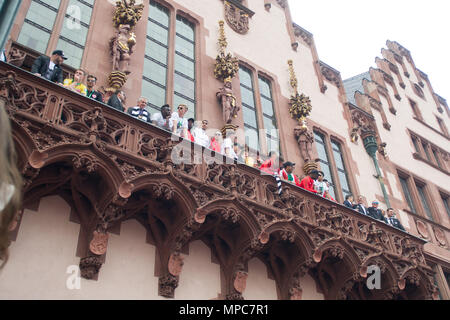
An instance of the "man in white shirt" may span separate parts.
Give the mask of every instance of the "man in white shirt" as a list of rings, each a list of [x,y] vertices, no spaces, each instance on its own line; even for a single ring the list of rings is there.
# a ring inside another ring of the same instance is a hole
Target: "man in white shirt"
[[[234,143],[235,137],[234,132],[232,133],[228,133],[226,138],[224,140],[221,147],[222,153],[226,155],[227,157],[238,160],[237,159],[237,156],[234,150]]]
[[[170,107],[167,103],[161,107],[161,112],[157,113],[155,113],[151,116],[151,120],[153,124],[168,131],[172,131],[173,124],[170,120],[171,116]]]
[[[188,109],[187,105],[181,104],[178,107],[177,112],[173,112],[171,117],[170,120],[172,123],[172,132],[184,138],[187,138],[188,123],[187,119],[183,118]]]
[[[329,191],[329,188],[327,184],[324,180],[324,174],[321,170],[320,172],[319,170],[318,179],[314,181],[314,188],[318,193],[319,194],[323,196],[325,193]]]
[[[195,140],[195,142],[202,146],[206,147],[204,148],[209,148],[210,144],[210,139],[206,132],[208,124],[208,120],[204,120],[202,121],[201,122],[201,129],[200,126],[200,121],[198,121],[197,120],[195,128],[191,131],[193,131],[192,134]]]

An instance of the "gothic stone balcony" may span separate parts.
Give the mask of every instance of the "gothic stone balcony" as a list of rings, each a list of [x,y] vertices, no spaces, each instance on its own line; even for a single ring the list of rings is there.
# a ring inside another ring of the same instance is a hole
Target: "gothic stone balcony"
[[[126,114],[61,87],[8,64],[0,63],[0,95],[6,102],[6,108],[12,123],[14,139],[24,180],[24,207],[47,195],[57,194],[66,200],[76,214],[81,227],[79,248],[80,266],[84,278],[96,280],[106,254],[108,232],[127,219],[136,219],[150,232],[161,262],[159,277],[159,295],[173,298],[183,266],[180,253],[189,242],[200,239],[207,243],[217,258],[226,281],[221,293],[228,299],[242,299],[247,273],[247,262],[254,257],[261,258],[274,276],[280,299],[300,299],[302,294],[300,278],[309,272],[328,299],[433,299],[437,293],[431,268],[426,264],[423,252],[424,241],[330,201],[283,182],[284,194],[280,197],[273,177],[261,175],[260,171],[242,164],[219,164],[205,160],[197,164],[174,164],[171,155],[179,142],[172,141],[170,133],[135,119]],[[380,267],[382,288],[378,290],[368,290],[365,284],[369,275],[368,267],[373,265]]]

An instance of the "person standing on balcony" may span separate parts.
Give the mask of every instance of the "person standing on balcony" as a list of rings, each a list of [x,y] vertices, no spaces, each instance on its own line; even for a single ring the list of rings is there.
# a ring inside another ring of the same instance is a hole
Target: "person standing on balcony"
[[[379,202],[375,200],[372,203],[372,207],[368,208],[368,216],[381,221],[386,222],[381,210],[379,209],[378,208]]]
[[[85,84],[83,84],[84,76],[85,78],[85,72],[81,69],[79,69],[75,71],[73,79],[65,79],[63,85],[67,88],[78,93],[83,95],[87,95],[87,88]]]
[[[320,171],[318,171],[318,175],[317,180],[314,181],[314,188],[317,192],[319,194],[323,196],[329,189],[329,188],[325,180],[324,179],[324,172]]]
[[[271,175],[275,175],[274,174],[278,168],[278,156],[277,152],[273,151],[269,152],[269,159],[268,159],[262,163],[262,164],[259,168],[261,171],[267,173]]]
[[[181,103],[178,107],[177,112],[173,112],[170,121],[171,121],[173,125],[172,130],[173,133],[178,135],[184,138],[187,138],[188,123],[187,119],[184,118],[184,116],[188,110],[187,106]]]
[[[194,137],[191,132],[192,128],[193,130],[195,120],[193,118],[189,118],[188,121],[188,125],[187,136],[188,140],[192,141],[193,142],[195,141]]]
[[[300,186],[300,182],[298,178],[293,172],[295,165],[296,164],[289,161],[288,161],[283,164],[282,168],[280,168],[280,172],[279,175],[282,180],[292,183],[298,186]]]
[[[362,196],[359,196],[358,199],[358,203],[355,207],[355,210],[358,210],[358,212],[364,215],[368,215],[368,210],[365,206],[364,204],[364,200]]]
[[[211,140],[210,149],[218,153],[221,153],[222,137],[222,133],[219,131],[218,130],[215,134],[215,135]]]
[[[125,93],[121,90],[119,89],[110,97],[107,103],[107,104],[113,108],[123,112],[125,109],[122,103],[124,102],[126,98]]]
[[[161,107],[161,108],[159,113],[155,113],[151,116],[151,120],[153,124],[159,127],[168,131],[172,131],[172,129],[173,123],[170,121],[171,115],[170,105],[166,104]]]
[[[314,189],[314,181],[318,179],[319,175],[319,171],[315,170],[312,170],[306,177],[301,180],[299,187],[300,187],[306,190],[317,194],[319,192],[318,191]]]
[[[388,208],[387,211],[387,217],[386,219],[388,224],[394,227],[403,231],[405,231],[405,229],[400,222],[395,216],[395,213],[393,208]]]
[[[345,206],[351,209],[355,209],[356,207],[357,206],[353,204],[353,195],[349,194],[348,193],[345,197],[345,201],[343,203]]]
[[[43,55],[37,58],[32,65],[31,72],[36,75],[46,78],[47,80],[63,85],[63,72],[60,66],[67,58],[64,54],[62,50],[54,50],[51,57]]]
[[[95,90],[95,86],[97,81],[97,78],[93,75],[88,75],[87,80],[87,97],[96,100],[100,102],[103,102],[103,94]]]
[[[196,143],[206,148],[209,148],[210,144],[210,139],[206,132],[208,125],[208,120],[203,120],[202,122],[201,120],[201,128],[199,124],[200,122],[198,120],[197,124],[193,130],[192,134]]]
[[[151,116],[150,114],[145,108],[147,105],[148,100],[144,97],[140,97],[138,101],[137,102],[137,106],[132,107],[127,110],[128,114],[145,122],[150,123]]]

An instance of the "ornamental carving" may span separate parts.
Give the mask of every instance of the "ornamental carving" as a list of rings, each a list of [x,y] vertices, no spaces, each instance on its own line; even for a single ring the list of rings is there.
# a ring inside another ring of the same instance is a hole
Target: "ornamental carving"
[[[295,72],[292,60],[288,60],[290,79],[290,85],[292,89],[293,93],[290,98],[289,107],[290,105],[289,111],[291,116],[294,120],[298,121],[301,126],[301,130],[307,130],[306,119],[310,114],[312,110],[312,107],[310,98],[302,93],[303,94],[298,94],[298,81]]]
[[[225,1],[224,5],[225,15],[225,19],[230,27],[236,32],[240,34],[246,34],[249,29],[249,14],[243,10],[239,8],[234,4],[230,3],[229,1]]]
[[[107,249],[108,238],[108,234],[96,231],[94,231],[93,236],[93,238],[90,243],[89,248],[91,252],[97,255],[102,255],[106,253]]]
[[[440,246],[445,247],[447,243],[446,240],[445,234],[442,230],[438,228],[433,226],[433,230],[435,237],[438,242]]]
[[[102,261],[100,257],[94,256],[90,256],[88,257],[82,258],[80,261],[80,271],[81,277],[85,278],[86,279],[94,279],[97,275],[102,265]]]
[[[168,268],[169,273],[174,276],[178,276],[181,274],[182,268],[184,264],[183,259],[184,261],[184,259],[179,252],[174,252],[176,253],[171,254],[169,259]]]
[[[301,37],[304,42],[309,46],[311,46],[313,41],[313,35],[304,29],[297,25],[298,24],[293,23],[294,33],[295,36],[297,37]]]
[[[245,291],[246,285],[246,281],[248,277],[248,273],[243,271],[237,271],[235,274],[233,285],[235,290],[241,294]]]
[[[338,88],[342,87],[341,86],[341,78],[340,73],[332,68],[321,61],[319,61],[320,69],[320,70],[322,74],[325,78],[326,79],[331,82]]]
[[[231,124],[233,119],[237,117],[240,107],[236,103],[236,98],[233,92],[232,85],[232,78],[236,75],[239,70],[239,62],[237,58],[233,57],[230,53],[226,53],[225,50],[228,44],[226,38],[224,28],[224,22],[219,20],[219,37],[218,41],[219,47],[219,53],[216,59],[214,74],[217,79],[223,81],[224,85],[216,94],[220,105],[221,105],[222,109],[224,125]],[[225,6],[227,8],[227,1]]]
[[[174,276],[170,274],[165,275],[167,276],[159,277],[159,283],[158,281],[159,289],[158,295],[168,298],[174,298],[175,290],[178,286],[179,282],[179,278],[178,276]]]
[[[137,23],[142,17],[142,12],[144,8],[144,4],[135,5],[136,0],[116,0],[116,10],[113,17],[113,26],[117,28],[121,25],[128,25],[133,28],[135,27]]]
[[[127,80],[127,75],[131,73],[129,66],[134,46],[137,42],[135,33],[133,31],[137,23],[141,18],[144,4],[136,5],[134,0],[116,0],[116,9],[113,18],[113,25],[116,29],[116,35],[110,39],[110,53],[112,57],[112,71],[109,77],[109,86],[106,90],[111,92],[115,91],[123,86]]]

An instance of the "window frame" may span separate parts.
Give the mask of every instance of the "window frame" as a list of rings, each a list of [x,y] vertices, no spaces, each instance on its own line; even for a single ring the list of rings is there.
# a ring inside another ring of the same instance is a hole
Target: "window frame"
[[[67,16],[67,10],[71,0],[61,0],[58,8],[56,9],[50,5],[41,0],[30,0],[25,9],[23,9],[25,13],[25,17],[19,26],[17,34],[12,40],[25,47],[35,51],[40,54],[50,56],[53,51],[57,48],[60,39],[70,44],[81,48],[79,44],[75,45],[73,41],[61,35],[62,30]],[[46,45],[46,49],[42,51],[37,50],[29,46],[18,41],[25,23],[33,26],[49,34],[49,38]],[[45,27],[40,25],[37,23],[27,19],[26,18],[33,2],[41,5],[57,13],[51,30],[49,30]],[[95,14],[97,2],[92,5],[86,1],[78,0],[91,8],[91,16],[89,25],[87,31],[85,43],[82,47],[83,53],[80,59],[80,66],[76,68],[68,64],[64,64],[69,67],[75,69],[83,68],[86,60],[86,44],[89,40],[93,31],[91,27],[92,23],[92,18]],[[81,24],[86,27],[86,23],[80,21]]]
[[[397,168],[397,175],[399,179],[400,184],[402,188],[402,193],[404,197],[404,200],[408,207],[409,208],[404,210],[426,219],[431,222],[436,223],[441,223],[441,218],[437,210],[430,191],[430,184],[418,177],[402,169]],[[410,199],[412,203],[414,208],[411,208],[408,200],[405,194],[403,185],[401,179],[405,180],[409,191]],[[429,210],[429,215],[424,205],[423,201],[424,199]],[[419,189],[422,191],[421,193]]]
[[[279,119],[276,106],[278,105],[277,100],[277,93],[275,89],[273,77],[269,75],[265,72],[257,69],[241,59],[239,61],[239,68],[246,71],[250,76],[253,89],[242,83],[240,72],[238,72],[237,76],[239,83],[239,98],[243,107],[247,108],[255,112],[257,128],[247,124],[244,120],[244,128],[248,128],[253,130],[257,130],[258,144],[259,149],[257,150],[249,149],[254,152],[259,152],[259,154],[266,155],[271,151],[275,151],[279,154],[279,158],[283,160],[283,153],[280,136],[280,126],[278,120]],[[272,105],[273,115],[271,119],[275,120],[276,128],[278,131],[278,150],[268,149],[268,140],[273,138],[269,133],[270,137],[269,139],[268,135],[265,130],[265,125],[264,118],[271,118],[263,111],[262,102],[262,98],[270,101]],[[254,108],[243,102],[242,87],[253,92]],[[271,99],[265,95],[261,93],[260,86],[260,81],[263,81],[268,84],[271,96]]]
[[[165,87],[142,74],[141,96],[147,96],[143,89],[143,82],[146,81],[153,85],[165,90],[164,103],[172,107],[172,112],[175,112],[178,105],[173,105],[176,97],[182,100],[186,100],[194,106],[194,110],[192,110],[192,106],[188,104],[188,112],[185,117],[197,118],[201,110],[200,81],[201,69],[199,57],[199,52],[201,48],[199,41],[200,24],[198,19],[186,13],[174,4],[169,4],[164,1],[154,0],[150,0],[149,5],[153,2],[167,10],[169,20],[167,28],[155,20],[151,18],[149,13],[147,19],[147,23],[152,22],[167,30],[168,34],[167,45],[161,44],[157,39],[151,38],[146,32],[146,39],[164,47],[167,51],[167,61],[165,67],[159,62],[147,55],[147,46],[145,49],[144,59],[147,59],[166,68],[166,80]],[[176,75],[185,79],[193,82],[194,94],[194,99],[188,97],[182,93],[175,90],[175,83]],[[176,57],[178,56],[193,62],[194,79],[176,69]],[[194,40],[187,39],[185,36],[177,31],[177,23],[178,17],[192,24],[193,30]],[[177,51],[177,42],[178,37],[193,44],[193,53],[194,59],[188,57],[182,53]],[[156,111],[159,112],[161,106],[157,106],[151,103],[149,98],[148,106],[152,112]]]

